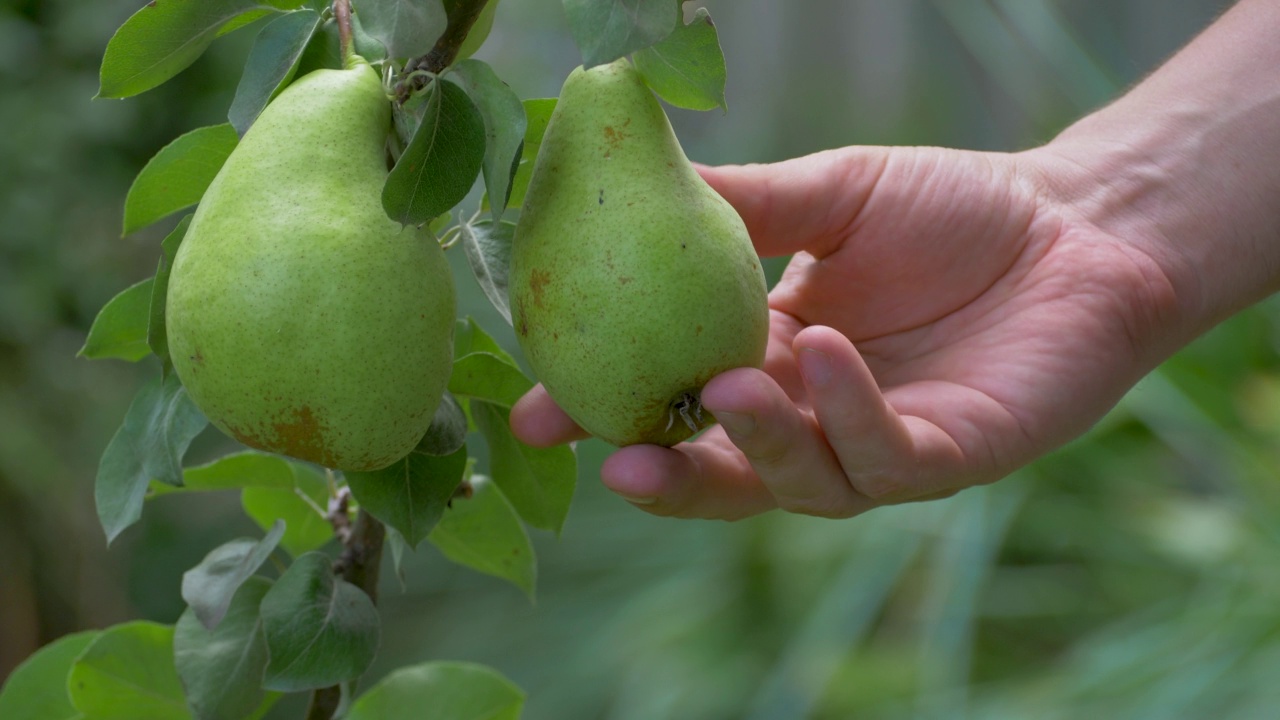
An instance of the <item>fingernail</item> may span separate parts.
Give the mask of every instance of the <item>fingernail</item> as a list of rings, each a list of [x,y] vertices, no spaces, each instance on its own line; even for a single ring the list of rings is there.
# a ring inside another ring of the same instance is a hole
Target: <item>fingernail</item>
[[[823,387],[830,381],[832,373],[832,365],[831,358],[826,354],[810,348],[803,348],[798,355],[798,361],[802,373],[807,383],[814,387]]]
[[[623,499],[631,503],[639,505],[649,505],[654,504],[657,500],[657,498],[651,497],[634,497],[618,493]]]
[[[722,412],[715,413],[716,420],[731,434],[741,437],[749,435],[756,429],[756,420],[752,414],[732,412]]]

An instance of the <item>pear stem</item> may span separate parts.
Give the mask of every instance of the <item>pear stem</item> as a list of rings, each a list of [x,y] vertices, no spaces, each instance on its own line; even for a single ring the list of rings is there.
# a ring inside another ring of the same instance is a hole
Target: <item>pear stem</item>
[[[421,89],[453,63],[469,33],[487,4],[488,0],[457,0],[449,13],[446,30],[427,54],[408,61],[403,69],[402,78],[395,87],[395,95],[398,103],[403,104],[417,91]]]
[[[353,39],[351,15],[350,0],[334,0],[333,7],[339,32],[340,46],[344,66],[353,54]]]

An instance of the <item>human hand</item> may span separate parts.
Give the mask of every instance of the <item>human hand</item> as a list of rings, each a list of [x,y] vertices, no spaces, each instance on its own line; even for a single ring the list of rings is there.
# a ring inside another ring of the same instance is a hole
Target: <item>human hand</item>
[[[997,154],[928,148],[845,148],[767,166],[700,168],[706,180],[739,211],[761,256],[795,255],[770,297],[772,331],[764,371],[744,367],[724,373],[707,384],[700,399],[721,424],[674,448],[643,445],[620,449],[603,464],[603,483],[644,510],[658,515],[735,519],[774,509],[831,517],[849,517],[881,504],[944,497],[970,486],[991,482],[1084,431],[1167,352],[1156,333],[1177,302],[1167,274],[1140,239],[1115,233],[1055,192],[1060,177],[1080,171],[1050,153]],[[586,437],[538,385],[512,409],[511,427],[523,442],[543,446]]]

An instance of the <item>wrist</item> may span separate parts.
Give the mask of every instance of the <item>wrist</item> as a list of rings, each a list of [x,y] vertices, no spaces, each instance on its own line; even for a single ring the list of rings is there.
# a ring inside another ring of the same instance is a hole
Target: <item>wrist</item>
[[[1280,73],[1280,46],[1271,41],[1280,26],[1280,5],[1268,0],[1244,0],[1159,70],[1113,104],[1077,122],[1044,147],[1031,151],[1050,202],[1059,201],[1086,222],[1151,257],[1167,277],[1177,296],[1178,329],[1186,341],[1239,310],[1280,290],[1280,159]]]
[[[1161,314],[1169,318],[1170,352],[1220,319],[1214,290],[1198,257],[1216,234],[1212,221],[1197,209],[1203,200],[1213,204],[1186,179],[1193,155],[1181,146],[1188,141],[1185,134],[1163,122],[1144,126],[1116,121],[1100,113],[1081,120],[1046,145],[1026,153],[1045,197],[1071,223],[1090,229],[1146,259],[1153,270],[1171,287],[1170,304]]]

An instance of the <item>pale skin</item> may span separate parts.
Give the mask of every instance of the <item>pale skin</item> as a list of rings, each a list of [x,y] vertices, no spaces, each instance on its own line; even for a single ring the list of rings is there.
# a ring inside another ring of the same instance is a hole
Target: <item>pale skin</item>
[[[702,402],[721,424],[674,449],[643,445],[620,449],[600,471],[604,484],[646,512],[665,516],[736,519],[775,509],[827,517],[850,517],[881,505],[938,498],[997,480],[1081,434],[1106,413],[1140,378],[1182,346],[1233,313],[1280,290],[1280,42],[1280,1],[1242,0],[1166,64],[1120,99],[1081,120],[1044,146],[1018,153],[986,153],[934,148],[847,147],[767,166],[701,167],[703,177],[739,211],[761,256],[795,255],[770,297],[771,337],[764,369],[739,368],[716,377],[703,389]],[[538,385],[511,411],[515,435],[531,445],[547,446],[587,437]]]

